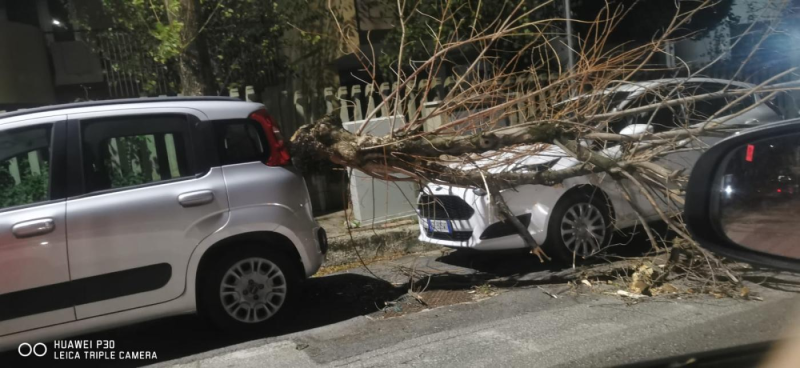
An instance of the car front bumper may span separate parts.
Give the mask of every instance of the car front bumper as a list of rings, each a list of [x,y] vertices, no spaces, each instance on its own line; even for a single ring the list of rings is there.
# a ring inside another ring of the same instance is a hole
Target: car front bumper
[[[420,234],[418,239],[423,242],[454,248],[468,248],[478,250],[500,250],[525,248],[526,244],[509,223],[504,223],[499,213],[490,203],[490,196],[475,194],[471,188],[450,187],[432,184],[426,187],[419,199],[418,214]],[[556,188],[541,186],[528,185],[500,192],[511,210],[527,227],[529,232],[537,243],[542,244],[546,238],[546,226],[550,211],[563,191]],[[430,197],[422,197],[426,195],[438,198],[444,196],[449,197],[449,201],[439,202],[438,210],[445,212],[445,216],[439,216],[423,208],[425,203],[431,203]],[[469,206],[474,212],[467,217],[462,211],[452,211],[453,203],[456,199]],[[430,222],[447,220],[447,231],[430,231],[443,229],[444,225],[437,227]]]

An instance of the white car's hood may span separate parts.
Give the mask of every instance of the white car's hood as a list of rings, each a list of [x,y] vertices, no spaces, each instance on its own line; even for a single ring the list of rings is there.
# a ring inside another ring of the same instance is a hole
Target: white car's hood
[[[526,145],[518,146],[501,151],[488,151],[478,155],[472,155],[471,159],[455,163],[450,163],[450,167],[466,171],[478,169],[491,173],[544,171],[546,169],[559,170],[571,167],[580,163],[557,146],[544,144]]]

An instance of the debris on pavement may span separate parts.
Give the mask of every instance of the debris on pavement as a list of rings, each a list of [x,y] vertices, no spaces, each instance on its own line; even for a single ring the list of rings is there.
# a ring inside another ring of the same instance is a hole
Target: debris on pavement
[[[645,294],[649,289],[652,285],[653,281],[653,276],[655,271],[651,264],[646,263],[638,267],[637,271],[633,274],[631,283],[629,289],[631,293],[638,294]]]
[[[385,302],[386,306],[379,311],[373,314],[373,317],[380,318],[389,318],[402,316],[410,313],[414,313],[429,309],[486,299],[488,296],[480,296],[478,292],[470,293],[470,290],[430,290],[421,292],[416,295],[405,294],[393,301]]]
[[[539,286],[536,287],[541,290],[542,290],[542,292],[551,297],[555,299],[559,298],[558,297],[558,296],[546,290]]]
[[[634,299],[639,299],[649,297],[646,295],[633,293],[623,290],[618,290],[616,295],[619,295]]]

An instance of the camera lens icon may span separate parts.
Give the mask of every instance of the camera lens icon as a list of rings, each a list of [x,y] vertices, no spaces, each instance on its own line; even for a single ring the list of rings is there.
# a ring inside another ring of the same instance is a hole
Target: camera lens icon
[[[18,348],[18,353],[23,357],[27,357],[31,355],[38,357],[43,357],[47,352],[47,346],[43,343],[37,343],[33,345],[26,342],[19,345]]]

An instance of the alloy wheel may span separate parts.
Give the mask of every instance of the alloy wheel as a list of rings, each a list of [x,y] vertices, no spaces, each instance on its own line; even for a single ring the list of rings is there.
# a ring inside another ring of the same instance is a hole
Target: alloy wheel
[[[258,323],[268,319],[278,312],[286,299],[287,291],[287,284],[285,275],[276,264],[265,258],[254,257],[241,260],[230,267],[223,277],[220,287],[220,296],[223,307],[229,316],[239,321],[247,323]]]
[[[566,212],[561,221],[560,229],[563,242],[571,253],[575,254],[582,257],[588,257],[600,251],[600,247],[605,239],[607,228],[602,211],[591,203],[578,203],[569,208]]]

